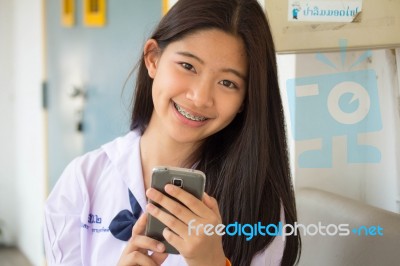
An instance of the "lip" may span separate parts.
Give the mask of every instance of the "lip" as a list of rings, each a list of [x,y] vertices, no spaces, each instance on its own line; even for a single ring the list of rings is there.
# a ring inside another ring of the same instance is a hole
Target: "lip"
[[[173,112],[178,119],[179,121],[188,126],[193,127],[198,127],[202,126],[207,123],[210,119],[210,118],[201,114],[194,112],[191,111],[191,110],[180,105],[181,107],[194,116],[207,117],[207,119],[203,121],[194,121],[189,119],[184,116],[176,109],[174,105],[174,100],[173,102],[172,100],[170,105],[173,111]]]

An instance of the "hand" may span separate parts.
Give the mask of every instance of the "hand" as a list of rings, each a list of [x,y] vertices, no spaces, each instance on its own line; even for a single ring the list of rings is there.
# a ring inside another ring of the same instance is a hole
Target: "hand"
[[[167,253],[161,253],[165,250],[165,246],[160,242],[148,237],[143,235],[146,225],[147,218],[147,214],[143,213],[136,223],[132,229],[132,236],[129,241],[122,254],[118,263],[118,266],[156,266],[160,265],[164,262],[168,255]],[[153,251],[153,254],[149,256],[148,254],[148,250]]]
[[[169,183],[165,188],[165,192],[183,203],[185,206],[166,196],[160,192],[152,188],[148,189],[146,193],[147,197],[162,206],[172,214],[169,214],[150,203],[146,206],[148,212],[167,226],[163,233],[164,238],[180,252],[190,266],[205,265],[225,265],[225,257],[222,244],[222,237],[216,234],[208,235],[204,234],[204,225],[209,224],[215,226],[222,223],[217,201],[205,193],[202,201],[180,188]],[[199,226],[199,230],[196,231],[197,226],[203,223],[203,226]],[[189,222],[191,230],[189,235]]]

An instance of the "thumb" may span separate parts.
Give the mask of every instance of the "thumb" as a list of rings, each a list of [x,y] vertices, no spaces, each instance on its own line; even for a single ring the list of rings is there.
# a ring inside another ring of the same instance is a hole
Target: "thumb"
[[[139,235],[143,234],[144,231],[146,226],[147,217],[147,213],[142,213],[138,220],[136,222],[132,229],[132,235],[128,243],[123,252],[124,255],[126,255],[134,251],[140,250],[134,243],[133,238],[135,235]]]
[[[147,221],[147,213],[142,213],[141,215],[135,224],[132,229],[132,235],[136,235],[143,234],[145,230]]]
[[[161,253],[155,252],[150,256],[158,266],[159,265],[160,265],[165,261],[169,254],[167,253]]]

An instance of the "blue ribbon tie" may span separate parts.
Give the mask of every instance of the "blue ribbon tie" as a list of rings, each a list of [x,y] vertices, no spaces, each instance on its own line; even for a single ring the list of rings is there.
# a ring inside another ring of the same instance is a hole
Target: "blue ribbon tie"
[[[129,198],[132,212],[126,209],[119,212],[114,218],[109,225],[109,229],[113,236],[120,240],[127,241],[131,238],[132,233],[132,229],[134,225],[139,218],[142,211],[142,209],[130,190],[128,189],[129,194]]]

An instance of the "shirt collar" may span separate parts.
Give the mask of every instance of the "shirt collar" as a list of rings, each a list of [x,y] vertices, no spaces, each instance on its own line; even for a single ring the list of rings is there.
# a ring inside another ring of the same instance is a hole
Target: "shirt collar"
[[[102,146],[117,171],[124,182],[137,200],[143,211],[147,203],[144,186],[143,176],[140,151],[140,141],[141,135],[138,130],[134,130],[122,137],[117,138],[113,141]]]

